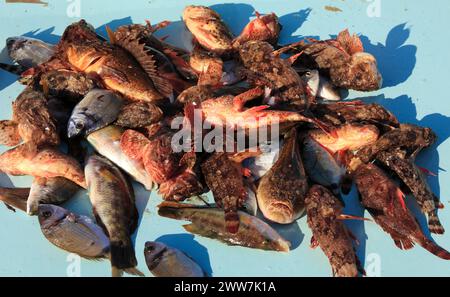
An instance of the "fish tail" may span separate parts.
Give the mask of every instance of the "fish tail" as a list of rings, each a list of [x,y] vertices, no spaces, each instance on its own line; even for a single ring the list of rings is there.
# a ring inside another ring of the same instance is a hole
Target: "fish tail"
[[[428,213],[428,226],[431,233],[438,234],[444,234],[445,232],[445,230],[440,221],[435,211]]]
[[[112,276],[119,277],[125,272],[132,271],[136,270],[137,262],[135,254],[134,248],[130,240],[125,242],[111,241],[110,246],[110,253],[112,268]]]
[[[423,239],[419,241],[419,243],[420,245],[431,253],[435,255],[440,258],[447,260],[450,260],[450,253],[446,250],[427,238],[423,237]]]
[[[234,210],[226,210],[225,213],[225,225],[227,232],[231,233],[232,234],[236,234],[238,231],[240,222],[239,219],[238,213]]]

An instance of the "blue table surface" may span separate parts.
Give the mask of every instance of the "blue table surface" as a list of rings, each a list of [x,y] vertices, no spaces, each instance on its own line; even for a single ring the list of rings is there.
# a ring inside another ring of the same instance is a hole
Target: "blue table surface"
[[[64,1],[44,0],[49,5],[0,3],[0,41],[15,35],[31,36],[56,43],[66,26],[82,18],[93,24],[104,35],[106,23],[113,28],[127,23],[142,23],[147,19],[154,23],[166,20],[172,21],[172,25],[158,33],[162,36],[169,35],[169,41],[180,44],[181,13],[185,5],[192,4],[208,5],[218,11],[236,34],[253,18],[255,9],[262,13],[276,12],[283,26],[280,43],[293,42],[305,37],[326,39],[344,29],[360,34],[366,50],[375,55],[384,78],[384,86],[381,90],[370,93],[349,92],[348,98],[363,98],[367,101],[380,103],[392,111],[401,121],[431,127],[439,137],[437,143],[419,156],[418,163],[436,173],[437,177],[429,177],[429,184],[447,207],[440,212],[441,219],[448,232],[442,236],[432,236],[438,244],[450,249],[450,174],[447,170],[450,166],[450,105],[448,96],[450,60],[449,54],[450,42],[448,35],[450,3],[445,0],[424,1],[350,0],[311,0],[293,1],[289,0],[227,1],[146,0],[122,1],[100,1],[74,0]],[[331,270],[327,259],[320,249],[312,250],[309,246],[311,234],[304,217],[293,225],[275,228],[294,244],[291,253],[277,253],[227,246],[215,241],[186,233],[182,227],[183,222],[158,217],[155,207],[161,200],[155,192],[151,194],[136,184],[137,203],[142,218],[135,239],[139,269],[149,275],[143,255],[144,242],[151,240],[159,240],[187,252],[212,276],[331,276]],[[72,274],[74,261],[70,255],[52,245],[43,237],[36,217],[29,217],[23,213],[13,213],[0,204],[0,239],[0,276],[64,276]],[[407,251],[401,251],[395,247],[391,238],[374,223],[346,222],[360,242],[357,253],[370,276],[450,276],[450,263],[435,257],[420,247]],[[23,88],[12,75],[0,70],[0,96],[3,108],[0,109],[0,119],[8,119],[11,115],[11,103]],[[109,261],[95,262],[81,260],[79,273],[83,276],[110,276]],[[91,210],[86,192],[67,203],[67,208],[82,214],[90,215]],[[344,198],[348,206],[345,213],[370,217],[359,206],[355,189]],[[28,187],[31,183],[31,177],[9,177],[3,174],[0,178],[0,186]],[[0,55],[0,61],[9,62],[4,48]],[[79,3],[79,18],[73,9]],[[408,198],[408,203],[416,210],[416,204]]]

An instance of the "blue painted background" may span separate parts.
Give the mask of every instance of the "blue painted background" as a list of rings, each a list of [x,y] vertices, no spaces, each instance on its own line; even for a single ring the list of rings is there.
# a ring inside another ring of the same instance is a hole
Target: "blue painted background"
[[[184,6],[188,4],[210,5],[221,14],[234,33],[238,33],[252,17],[255,9],[263,13],[274,11],[280,18],[283,28],[281,43],[296,41],[304,37],[328,38],[346,28],[361,35],[366,50],[377,57],[384,80],[384,89],[366,94],[350,92],[349,98],[370,97],[366,100],[381,103],[395,113],[401,121],[428,126],[435,129],[440,141],[420,156],[418,163],[439,175],[429,178],[432,189],[440,196],[446,207],[439,214],[448,232],[443,236],[434,236],[435,241],[450,249],[450,140],[450,103],[448,99],[450,59],[449,55],[450,41],[448,35],[450,4],[447,0],[421,1],[398,0],[394,1],[381,0],[381,16],[370,18],[366,12],[370,1],[358,0],[312,0],[292,1],[288,0],[232,1],[143,0],[123,1],[93,1],[81,0],[81,16],[104,33],[104,24],[109,24],[112,28],[132,22],[141,23],[148,19],[155,23],[165,20],[174,21],[170,27],[162,30],[161,35],[169,35],[169,41],[181,43],[176,33],[183,25],[179,18]],[[327,259],[320,250],[310,250],[309,245],[311,234],[303,217],[297,224],[277,229],[294,244],[290,254],[281,254],[227,246],[214,241],[185,233],[181,222],[158,217],[155,207],[161,199],[156,195],[147,193],[139,186],[135,186],[142,219],[135,239],[139,268],[148,275],[142,252],[145,241],[157,239],[184,250],[199,262],[207,272],[215,276],[330,276],[331,272]],[[0,204],[0,276],[65,276],[68,265],[67,254],[48,243],[41,233],[37,219],[21,213],[13,213]],[[360,242],[358,254],[370,274],[376,271],[374,264],[379,261],[381,276],[450,276],[450,263],[437,258],[419,247],[409,251],[401,251],[395,247],[389,236],[373,223],[352,222],[348,224]],[[50,42],[56,42],[66,26],[78,19],[68,17],[66,11],[70,1],[50,1],[48,6],[33,4],[5,4],[3,0],[0,4],[0,41],[15,35],[32,36]],[[11,117],[11,103],[23,88],[16,81],[16,77],[0,70],[0,119]],[[81,276],[108,276],[110,272],[109,263],[81,261]],[[83,214],[91,214],[88,198],[84,193],[67,204],[69,208]],[[28,187],[32,180],[28,177],[9,177],[2,175],[0,179],[0,186]],[[348,205],[347,214],[363,215],[354,192],[345,198]],[[328,5],[341,8],[342,12],[332,12],[324,8]],[[9,61],[4,49],[0,55],[0,62]]]

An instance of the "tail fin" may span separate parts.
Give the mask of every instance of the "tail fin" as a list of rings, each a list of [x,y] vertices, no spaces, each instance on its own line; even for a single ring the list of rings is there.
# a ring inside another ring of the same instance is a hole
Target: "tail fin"
[[[133,274],[142,275],[142,273],[135,268],[137,265],[137,260],[136,260],[134,248],[130,240],[126,241],[128,242],[123,242],[111,241],[110,246],[110,250],[112,269],[112,276],[117,277],[122,276],[123,271],[129,273]]]
[[[440,221],[435,211],[428,213],[428,226],[431,233],[438,234],[444,234],[445,232],[445,230]]]
[[[423,238],[422,240],[418,242],[420,245],[431,253],[435,255],[440,258],[447,260],[450,260],[450,253],[446,250],[439,246],[437,244],[430,240],[426,238]]]

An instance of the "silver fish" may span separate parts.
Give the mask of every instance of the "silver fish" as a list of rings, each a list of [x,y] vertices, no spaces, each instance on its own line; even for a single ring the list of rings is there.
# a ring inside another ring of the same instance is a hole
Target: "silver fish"
[[[73,111],[68,124],[68,137],[71,138],[81,134],[86,135],[105,127],[115,121],[124,103],[124,99],[117,94],[111,91],[99,89],[93,89],[77,104]]]
[[[6,44],[9,55],[13,61],[17,63],[21,66],[27,68],[32,68],[37,66],[48,61],[52,57],[55,52],[54,46],[37,39],[26,37],[20,36],[18,37],[11,37],[6,40]]]
[[[88,142],[94,147],[97,152],[110,160],[117,165],[131,176],[138,182],[144,185],[147,190],[151,190],[153,186],[152,180],[148,173],[145,170],[143,165],[127,156],[121,149],[120,142],[124,130],[114,125],[111,125],[92,133],[87,138]]]
[[[202,277],[206,276],[205,273],[199,265],[191,258],[180,250],[168,246],[159,242],[146,242],[145,247],[144,254],[147,265],[151,273],[156,277]]]
[[[66,201],[74,196],[77,191],[81,189],[78,185],[71,181],[63,177],[47,178],[35,177],[30,189],[30,193],[28,197],[27,204],[27,213],[30,215],[36,215],[38,212],[38,208],[40,204],[60,204]]]
[[[320,75],[319,78],[319,87],[317,93],[317,97],[327,100],[332,101],[340,101],[342,98],[338,88],[332,84],[330,80],[324,76]]]
[[[278,159],[281,147],[284,146],[281,139],[279,145],[275,146],[271,146],[263,144],[259,146],[262,153],[260,155],[253,158],[250,158],[244,161],[245,168],[249,168],[255,181],[259,180],[263,176],[269,171]]]
[[[109,253],[109,240],[100,226],[99,226],[88,217],[74,214],[63,208],[55,205],[45,204],[47,205],[40,205],[38,215],[42,233],[54,245],[66,251],[77,254],[82,257],[92,259],[107,258]]]
[[[303,80],[307,85],[312,96],[323,99],[333,101],[341,101],[341,96],[337,87],[332,84],[329,79],[321,75],[318,70],[306,70],[302,77]]]
[[[346,170],[344,166],[340,166],[333,156],[321,145],[311,137],[307,136],[304,140],[303,153],[303,158],[306,171],[312,181],[323,186],[328,187],[336,193],[339,189],[342,180],[345,174]]]

